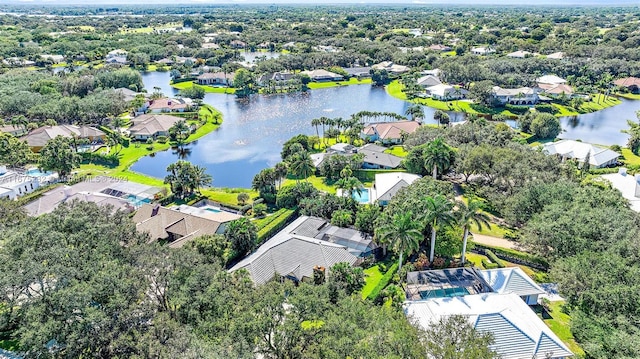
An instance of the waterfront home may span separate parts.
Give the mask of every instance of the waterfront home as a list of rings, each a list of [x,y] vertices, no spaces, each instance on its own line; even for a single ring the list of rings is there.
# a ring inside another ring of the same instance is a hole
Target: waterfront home
[[[2,60],[2,63],[7,66],[16,67],[27,67],[36,65],[35,61],[33,61],[26,59],[18,57],[9,57]]]
[[[227,223],[242,217],[238,215],[224,211],[218,210],[216,212],[205,209],[200,209],[190,210],[182,207],[172,208],[163,207],[158,204],[144,203],[136,212],[132,218],[138,232],[149,234],[151,240],[164,240],[168,242],[168,246],[174,248],[178,248],[183,246],[193,239],[206,235],[217,234],[222,234],[226,228]]]
[[[543,150],[546,154],[559,156],[563,162],[568,159],[574,159],[583,164],[588,157],[590,167],[595,168],[601,168],[616,165],[620,156],[620,154],[605,147],[600,147],[587,143],[571,140],[561,140],[556,142],[551,142],[543,144]]]
[[[25,141],[34,152],[39,152],[49,141],[58,136],[70,138],[85,139],[92,143],[103,143],[106,138],[106,134],[102,131],[94,127],[88,126],[62,125],[55,126],[44,126],[36,129],[21,138],[24,142]]]
[[[618,86],[619,87],[623,87],[628,89],[628,91],[634,94],[640,94],[640,78],[632,77],[625,77],[627,78],[622,78],[614,81],[614,85]]]
[[[322,268],[326,275],[330,277],[330,268],[337,263],[345,262],[351,265],[356,265],[361,262],[361,258],[373,254],[377,247],[375,243],[358,231],[352,229],[333,226],[323,219],[314,217],[301,216],[283,229],[262,245],[254,252],[233,266],[229,271],[233,272],[242,269],[247,270],[253,282],[258,285],[264,284],[274,278],[286,278],[296,282],[313,280],[314,268]]]
[[[247,47],[247,44],[244,42],[240,40],[232,40],[230,43],[230,47],[234,49],[243,49]]]
[[[73,185],[55,188],[45,193],[33,201],[24,206],[27,213],[31,216],[37,216],[54,211],[57,207],[63,203],[69,203],[75,200],[95,203],[100,206],[110,206],[112,211],[121,210],[127,212],[131,212],[144,203],[151,202],[157,194],[161,192],[161,188],[136,183],[114,178],[102,176],[89,178]]]
[[[277,72],[273,73],[269,73],[261,75],[256,82],[261,86],[267,86],[272,83],[276,85],[276,86],[280,86],[286,83],[294,78],[295,74],[288,72]]]
[[[623,197],[629,201],[630,208],[636,212],[640,212],[640,174],[632,175],[628,173],[626,168],[620,168],[618,172],[613,174],[606,174],[601,176],[611,183],[612,187],[620,191]]]
[[[434,86],[442,84],[442,83],[438,77],[433,75],[426,75],[417,79],[417,84],[420,86],[425,88]]]
[[[108,64],[119,64],[123,65],[128,63],[127,58],[128,52],[122,49],[116,49],[107,53],[106,57],[105,58],[105,63]]]
[[[422,178],[418,175],[404,172],[391,172],[389,173],[379,173],[375,175],[374,185],[371,189],[370,198],[371,203],[377,203],[382,206],[387,205],[392,198],[403,188],[407,187],[420,178]]]
[[[64,57],[63,55],[47,54],[41,54],[40,57],[44,59],[49,60],[55,64],[60,63],[64,61]]]
[[[502,105],[508,104],[515,105],[534,105],[539,102],[539,97],[537,92],[533,89],[528,87],[524,87],[513,89],[505,89],[498,86],[494,86],[492,90],[492,96],[494,100],[498,103]]]
[[[161,114],[143,114],[131,120],[132,125],[128,130],[130,134],[131,138],[138,140],[146,140],[149,138],[156,138],[159,136],[169,136],[169,129],[175,125],[179,121],[184,120],[184,119],[176,116]]]
[[[545,292],[518,267],[493,270],[479,270],[472,268],[462,268],[411,272],[407,274],[406,294],[407,300],[403,307],[405,314],[411,319],[416,320],[421,327],[426,329],[438,323],[440,319],[455,315],[460,315],[466,318],[478,331],[492,334],[493,342],[490,346],[501,358],[510,359],[535,358],[545,358],[560,359],[570,357],[574,355],[565,345],[528,305],[537,303],[537,296]]]
[[[454,86],[441,83],[433,86],[426,87],[426,95],[436,100],[442,101],[446,101],[457,100],[465,98],[468,94],[467,90],[458,86]]]
[[[350,67],[348,68],[343,68],[344,71],[351,77],[366,78],[371,77],[371,67]]]
[[[322,69],[317,69],[310,71],[302,71],[301,73],[309,76],[312,81],[319,82],[336,81],[340,81],[344,80],[344,76]]]
[[[5,199],[14,200],[19,197],[32,192],[40,187],[40,182],[37,177],[30,176],[26,174],[23,174],[8,170],[5,166],[0,166],[0,199]]]
[[[370,123],[365,126],[361,134],[362,138],[370,142],[380,141],[384,144],[398,144],[402,143],[405,136],[414,132],[419,128],[420,123],[416,121],[396,121],[392,122],[386,122]]]
[[[490,47],[476,47],[471,49],[471,53],[474,55],[478,55],[481,56],[493,54],[497,51],[496,50]]]
[[[150,100],[148,105],[147,110],[153,113],[172,112],[185,112],[192,104],[192,100],[187,98],[161,98],[159,99],[154,99]]]
[[[234,73],[214,72],[213,73],[209,72],[210,73],[205,73],[197,77],[197,81],[199,85],[215,85],[232,86],[235,75]]]
[[[539,91],[547,94],[552,95],[558,96],[563,94],[567,96],[571,96],[575,93],[572,87],[564,83],[556,84],[547,84],[539,83],[538,86]]]
[[[379,63],[372,66],[372,69],[377,70],[385,70],[390,74],[395,75],[399,75],[407,72],[411,69],[409,67],[402,65],[396,64],[390,61],[385,61],[380,63]]]

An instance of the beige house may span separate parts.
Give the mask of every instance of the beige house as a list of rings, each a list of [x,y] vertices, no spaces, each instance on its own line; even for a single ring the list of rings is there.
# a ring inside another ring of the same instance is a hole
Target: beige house
[[[149,138],[156,138],[159,136],[169,136],[169,129],[179,121],[184,119],[176,116],[160,114],[146,114],[137,117],[132,120],[132,126],[129,128],[130,136],[135,139],[140,140],[145,140]]]
[[[236,74],[232,73],[214,72],[216,73],[205,73],[197,77],[197,81],[199,85],[217,85],[232,86],[235,75]]]
[[[106,138],[106,134],[102,131],[94,127],[86,126],[64,125],[60,125],[56,126],[46,126],[35,129],[22,138],[31,148],[34,152],[39,152],[49,141],[58,136],[70,138],[86,139],[93,143],[94,142],[103,142]]]
[[[362,132],[362,137],[371,142],[380,141],[385,144],[397,144],[401,143],[404,135],[413,133],[420,127],[420,123],[415,121],[395,121],[393,122],[370,123],[365,126]]]

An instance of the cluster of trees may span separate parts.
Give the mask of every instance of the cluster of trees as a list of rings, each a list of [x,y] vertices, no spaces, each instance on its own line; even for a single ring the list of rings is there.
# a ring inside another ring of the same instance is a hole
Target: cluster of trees
[[[489,336],[477,333],[467,321],[461,318],[446,320],[425,332],[412,325],[398,308],[378,306],[361,299],[357,291],[363,287],[362,272],[340,264],[333,268],[331,277],[325,280],[320,276],[315,284],[301,283],[298,287],[289,282],[274,281],[255,288],[244,271],[229,273],[222,269],[214,252],[208,251],[207,240],[177,249],[147,243],[147,236],[138,232],[126,214],[78,201],[59,206],[54,212],[35,218],[27,218],[17,210],[18,218],[0,217],[3,244],[0,248],[0,300],[4,304],[0,316],[0,331],[14,334],[26,356],[118,358],[178,357],[185,358],[253,358],[256,354],[268,358],[362,357],[371,358],[450,358],[447,353],[464,351],[474,358],[491,358],[496,355],[487,348],[492,341]],[[464,343],[440,339],[451,336],[465,338]],[[0,201],[0,209],[5,210],[12,202]]]
[[[184,160],[180,160],[171,164],[167,168],[168,175],[164,179],[164,183],[170,185],[172,193],[177,197],[183,199],[188,196],[199,193],[201,188],[204,187],[211,186],[213,182],[213,178],[210,174],[206,173],[206,168],[196,165]]]

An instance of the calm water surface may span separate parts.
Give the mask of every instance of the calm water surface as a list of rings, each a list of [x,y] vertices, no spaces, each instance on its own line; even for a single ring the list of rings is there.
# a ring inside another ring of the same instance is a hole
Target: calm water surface
[[[132,166],[133,170],[162,179],[166,174],[166,167],[181,158],[206,167],[214,179],[214,187],[250,187],[252,178],[261,170],[279,162],[282,143],[297,134],[315,135],[315,128],[310,125],[311,119],[323,116],[348,118],[354,113],[365,110],[370,111],[391,112],[403,114],[409,106],[407,102],[391,97],[381,88],[373,88],[367,84],[309,91],[307,94],[299,94],[264,96],[254,96],[249,100],[238,100],[234,95],[206,94],[204,101],[222,112],[225,122],[218,130],[188,145],[181,151],[172,150],[160,152],[153,157],[144,157]],[[592,114],[580,116],[577,122],[568,118],[560,119],[566,131],[559,137],[580,139],[584,141],[609,145],[615,143],[622,144],[626,143],[626,136],[618,131],[626,127],[626,118],[635,118],[634,110],[640,110],[640,101],[626,101],[620,105]],[[177,92],[169,86],[169,73],[151,72],[143,74],[144,85],[150,93],[154,87],[159,87],[164,94],[171,95]],[[424,107],[426,123],[433,123],[434,108]],[[452,121],[459,121],[463,119],[462,113],[451,113]]]

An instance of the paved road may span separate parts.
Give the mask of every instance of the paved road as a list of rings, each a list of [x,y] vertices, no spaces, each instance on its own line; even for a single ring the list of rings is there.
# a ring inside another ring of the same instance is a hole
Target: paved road
[[[505,248],[512,249],[518,249],[517,243],[506,239],[490,236],[478,234],[473,233],[473,241],[477,243],[492,246]]]

